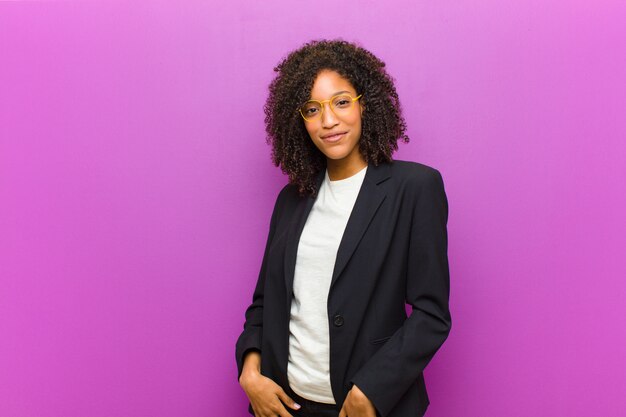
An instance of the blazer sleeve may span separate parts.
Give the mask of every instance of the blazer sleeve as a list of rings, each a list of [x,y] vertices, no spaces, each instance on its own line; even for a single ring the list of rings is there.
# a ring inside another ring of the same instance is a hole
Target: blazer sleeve
[[[439,171],[433,169],[428,171],[430,175],[418,177],[414,195],[416,199],[412,215],[408,253],[406,287],[406,302],[412,306],[412,312],[402,325],[392,336],[357,372],[351,380],[353,384],[357,385],[372,402],[382,417],[386,417],[410,386],[415,383],[421,373],[448,336],[451,328],[451,317],[448,306],[450,289],[447,250],[447,233],[448,203],[444,188],[443,180]]]
[[[254,292],[253,291],[252,302],[248,307],[245,313],[245,319],[243,331],[237,339],[235,352],[238,371],[238,380],[242,373],[244,357],[248,351],[253,350],[261,351],[261,347],[263,326],[263,311],[264,291],[269,249],[275,232],[279,209],[279,202],[286,187],[277,195],[272,214],[263,257],[260,270]]]

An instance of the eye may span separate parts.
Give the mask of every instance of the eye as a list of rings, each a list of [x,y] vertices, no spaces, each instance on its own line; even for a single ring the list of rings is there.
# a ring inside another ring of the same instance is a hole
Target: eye
[[[340,97],[334,101],[334,106],[340,108],[345,108],[350,106],[351,102],[351,100],[346,97]]]

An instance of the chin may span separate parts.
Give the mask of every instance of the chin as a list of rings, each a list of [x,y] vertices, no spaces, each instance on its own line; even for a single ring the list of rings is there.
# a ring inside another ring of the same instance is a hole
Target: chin
[[[341,160],[346,158],[348,156],[346,155],[330,155],[326,154],[325,156],[329,159],[334,160]]]

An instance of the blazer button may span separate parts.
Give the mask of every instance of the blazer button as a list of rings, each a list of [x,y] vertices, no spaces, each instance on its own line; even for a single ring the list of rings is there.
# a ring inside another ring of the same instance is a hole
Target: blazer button
[[[335,315],[334,318],[333,323],[336,327],[340,327],[344,324],[344,320],[343,316],[339,315]]]

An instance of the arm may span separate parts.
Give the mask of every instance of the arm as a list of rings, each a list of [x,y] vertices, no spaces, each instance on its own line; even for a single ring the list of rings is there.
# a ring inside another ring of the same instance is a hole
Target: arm
[[[279,208],[279,201],[286,186],[281,191],[276,199],[270,222],[269,230],[262,262],[251,304],[246,310],[244,328],[236,343],[236,357],[238,372],[238,379],[240,378],[244,367],[244,359],[250,351],[261,352],[261,346],[263,319],[263,302],[264,290],[269,248],[271,244],[275,231]]]
[[[406,288],[406,300],[412,307],[412,312],[404,323],[380,349],[355,375],[351,380],[370,400],[383,417],[387,415],[406,391],[416,380],[447,337],[451,328],[451,318],[448,305],[449,293],[449,272],[447,254],[447,234],[448,204],[441,175],[437,170],[418,184],[416,191],[417,195],[412,218]]]
[[[265,280],[268,258],[268,253],[275,233],[277,220],[279,216],[281,196],[287,186],[285,186],[278,196],[276,200],[271,218],[267,241],[256,286],[253,295],[252,304],[246,309],[244,328],[236,343],[236,358],[238,370],[238,379],[250,402],[250,407],[256,416],[270,416],[291,417],[285,406],[295,409],[301,408],[284,391],[281,387],[271,379],[261,375],[261,353],[263,322],[263,307]]]

